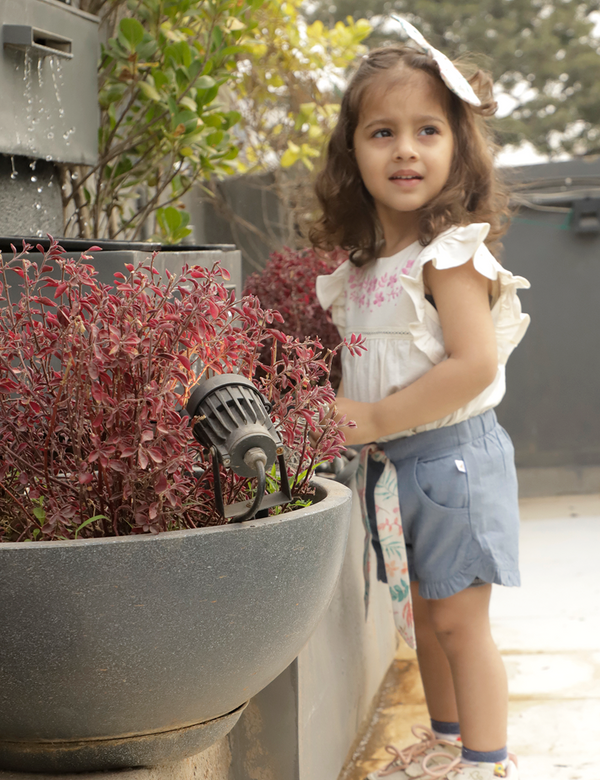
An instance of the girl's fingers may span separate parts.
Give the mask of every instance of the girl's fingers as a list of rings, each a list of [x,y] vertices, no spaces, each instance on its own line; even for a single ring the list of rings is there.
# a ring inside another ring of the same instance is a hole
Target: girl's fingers
[[[309,430],[308,436],[311,443],[313,447],[316,447],[322,435],[324,429],[328,421],[337,416],[336,405],[332,404],[325,415],[322,420],[319,424],[319,428],[315,431]]]

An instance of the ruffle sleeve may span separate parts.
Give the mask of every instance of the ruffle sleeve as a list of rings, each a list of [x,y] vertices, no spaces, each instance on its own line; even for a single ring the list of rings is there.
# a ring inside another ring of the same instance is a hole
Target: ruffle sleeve
[[[332,309],[332,320],[338,329],[342,338],[345,338],[346,322],[346,298],[350,267],[350,263],[347,259],[331,274],[318,276],[316,280],[316,292],[319,302],[323,309]]]
[[[490,227],[488,223],[474,223],[467,226],[453,228],[441,234],[423,249],[410,275],[402,275],[402,283],[415,308],[416,318],[409,325],[416,346],[435,364],[439,363],[446,355],[439,318],[435,309],[425,298],[423,267],[430,260],[437,269],[450,269],[464,264],[472,258],[475,270],[498,285],[493,298],[492,317],[497,337],[499,365],[504,365],[513,350],[521,340],[529,324],[530,317],[522,312],[517,290],[529,288],[529,282],[522,277],[515,276],[498,262],[484,244]]]

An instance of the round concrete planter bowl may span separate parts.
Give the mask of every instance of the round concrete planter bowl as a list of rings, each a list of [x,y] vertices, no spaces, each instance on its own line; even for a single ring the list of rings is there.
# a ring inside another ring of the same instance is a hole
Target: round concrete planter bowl
[[[277,676],[295,658],[316,627],[332,597],[344,557],[350,518],[350,491],[337,483],[318,479],[318,503],[277,517],[211,528],[166,533],[159,535],[42,543],[7,543],[0,548],[0,769],[31,772],[77,772],[153,765],[197,754],[229,732],[241,714],[246,702]]]

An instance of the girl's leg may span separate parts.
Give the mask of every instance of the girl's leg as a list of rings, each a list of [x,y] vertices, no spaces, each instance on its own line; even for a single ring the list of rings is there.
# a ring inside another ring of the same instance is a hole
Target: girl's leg
[[[454,689],[463,745],[473,751],[490,752],[505,748],[507,741],[507,725],[508,703],[507,677],[502,659],[491,635],[489,619],[489,605],[492,585],[487,584],[466,589],[448,598],[427,601],[427,611],[430,626],[449,664]],[[425,651],[423,674],[425,690],[435,687],[435,673],[432,669],[432,651]],[[440,705],[447,706],[447,683],[442,683]],[[436,692],[431,692],[432,700],[437,707]],[[444,679],[444,672],[438,678]]]
[[[428,601],[418,594],[418,582],[412,582],[411,591],[415,623],[415,630],[417,641],[417,656],[429,714],[432,719],[449,723],[456,723],[458,719],[458,713],[450,664],[439,642],[430,619]]]

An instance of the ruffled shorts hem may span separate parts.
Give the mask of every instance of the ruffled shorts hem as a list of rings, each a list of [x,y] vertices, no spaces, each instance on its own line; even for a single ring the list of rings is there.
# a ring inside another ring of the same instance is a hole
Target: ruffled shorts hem
[[[519,570],[505,570],[497,569],[493,565],[482,570],[481,566],[467,573],[459,573],[443,581],[431,582],[419,580],[419,595],[426,599],[440,599],[449,597],[469,587],[477,577],[485,583],[496,584],[511,587],[519,587],[521,583]]]

